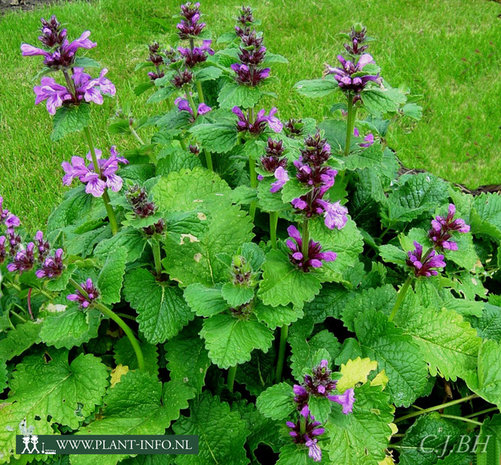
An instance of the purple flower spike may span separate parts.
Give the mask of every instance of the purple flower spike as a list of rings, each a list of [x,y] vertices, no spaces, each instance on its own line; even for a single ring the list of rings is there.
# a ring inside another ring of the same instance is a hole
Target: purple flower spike
[[[15,256],[13,262],[7,265],[7,270],[11,272],[19,271],[21,275],[25,271],[32,270],[35,261],[34,254],[34,248],[35,246],[33,242],[29,242],[25,250],[19,251]]]
[[[48,241],[44,240],[44,236],[42,231],[37,231],[36,235],[35,236],[35,240],[37,245],[38,253],[38,261],[42,264],[50,250],[50,245]]]
[[[356,64],[348,60],[345,60],[342,55],[338,55],[338,59],[342,67],[335,67],[327,66],[324,75],[333,74],[341,89],[346,92],[353,92],[358,95],[364,89],[368,82],[372,81],[380,84],[381,78],[377,75],[363,74],[363,68],[370,63],[374,63],[372,56],[368,54],[362,54],[359,58]],[[352,76],[356,74],[356,78]]]
[[[431,228],[428,234],[429,238],[434,242],[436,248],[450,250],[459,250],[456,242],[450,240],[454,232],[466,233],[470,231],[470,226],[466,224],[464,220],[460,218],[454,219],[456,209],[454,204],[449,204],[447,217],[436,216],[431,223]]]
[[[355,402],[354,390],[355,389],[351,388],[346,390],[343,394],[337,395],[328,396],[329,400],[333,401],[341,405],[342,407],[343,414],[347,414],[352,413],[353,409],[354,402]]]
[[[325,432],[324,428],[320,427],[320,422],[315,421],[314,417],[311,415],[307,406],[305,406],[301,412],[301,414],[306,420],[303,424],[303,431],[301,428],[301,421],[299,420],[296,422],[287,421],[286,426],[291,430],[289,434],[293,439],[294,443],[301,444],[309,448],[309,457],[318,462],[321,461],[322,456],[321,451],[317,443],[317,437],[321,435]]]
[[[64,268],[63,261],[63,249],[57,249],[54,255],[47,257],[43,263],[42,268],[36,271],[36,275],[38,279],[47,278],[54,278],[60,276],[62,273]]]
[[[340,204],[340,202],[330,203],[320,199],[320,203],[324,209],[325,225],[330,229],[335,229],[341,230],[347,224],[347,219],[348,209]]]
[[[237,126],[237,131],[247,131],[253,135],[258,135],[264,132],[267,124],[275,132],[280,132],[282,129],[282,123],[278,118],[274,116],[277,111],[276,107],[271,109],[269,115],[266,115],[266,110],[262,109],[259,111],[254,122],[249,119],[238,106],[232,107],[232,112],[238,117]]]
[[[294,240],[288,239],[285,243],[290,250],[289,259],[291,263],[304,272],[309,272],[311,267],[318,268],[322,267],[322,261],[333,261],[337,259],[337,254],[333,252],[321,252],[322,248],[320,244],[311,240],[309,242],[308,251],[308,255],[305,257],[302,252],[302,239],[300,234],[296,227],[292,225],[287,229],[288,234]]]
[[[435,250],[431,250],[423,257],[423,246],[414,240],[415,251],[408,251],[407,265],[413,267],[415,276],[417,277],[421,276],[428,277],[437,275],[439,272],[433,268],[442,268],[446,266],[443,255],[436,254]]]
[[[276,180],[271,186],[270,191],[271,193],[275,193],[277,192],[285,185],[288,180],[289,182],[289,177],[287,172],[284,168],[280,166],[275,170],[274,175],[276,179]]]
[[[85,295],[78,291],[74,294],[67,295],[67,299],[71,301],[79,302],[81,308],[85,309],[89,307],[99,296],[99,292],[89,277],[86,282],[81,284],[82,288],[86,294]]]
[[[2,264],[4,262],[7,255],[6,248],[5,249],[6,240],[7,240],[5,236],[0,236],[0,264]]]

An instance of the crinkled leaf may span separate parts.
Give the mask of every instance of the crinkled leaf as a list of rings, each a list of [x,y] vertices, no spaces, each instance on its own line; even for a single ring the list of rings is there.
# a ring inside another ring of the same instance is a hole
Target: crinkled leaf
[[[271,346],[273,338],[273,334],[270,329],[260,322],[252,315],[247,319],[239,318],[230,314],[219,314],[205,320],[200,334],[205,340],[205,345],[209,353],[210,360],[221,368],[225,369],[238,364],[244,363],[250,360],[252,351],[258,349],[267,352]]]
[[[98,243],[94,251],[95,256],[104,260],[109,256],[115,253],[115,251],[121,248],[125,248],[127,251],[127,262],[133,262],[140,258],[146,245],[146,239],[141,233],[141,232],[132,228],[123,228],[114,236]]]
[[[254,289],[249,287],[237,285],[230,283],[226,283],[221,287],[221,292],[223,297],[230,307],[237,307],[249,302],[253,299],[254,295]]]
[[[339,89],[338,83],[334,79],[327,77],[328,78],[309,80],[303,80],[296,83],[294,87],[301,95],[312,98],[317,98],[324,97],[330,94]]]
[[[102,267],[98,277],[97,286],[100,292],[100,297],[103,303],[107,304],[111,304],[119,302],[127,258],[127,250],[124,248],[117,248],[113,253],[108,256]]]
[[[225,153],[232,149],[237,144],[237,132],[236,125],[232,125],[225,123],[215,123],[213,124],[200,124],[192,127],[190,131],[194,136],[203,146],[207,151],[218,153]]]
[[[183,298],[182,291],[176,287],[171,287],[162,282],[158,282],[148,270],[138,268],[133,270],[126,275],[124,289],[125,298],[138,313],[137,320],[140,330],[148,342],[155,344],[163,342],[175,336],[194,316]]]
[[[53,122],[53,130],[51,136],[52,141],[58,141],[70,133],[80,131],[89,125],[90,121],[90,105],[85,103],[77,106],[64,106],[57,109]]]
[[[282,306],[274,307],[266,305],[261,302],[258,302],[254,310],[254,312],[259,321],[263,322],[272,329],[278,327],[287,326],[292,323],[303,317],[304,313],[300,307],[292,306]]]
[[[114,359],[116,364],[126,366],[131,370],[135,370],[138,369],[138,363],[135,351],[131,344],[129,339],[125,336],[124,336],[118,340],[114,346]],[[153,375],[157,375],[159,368],[157,347],[154,345],[139,341],[144,360],[145,371]]]
[[[346,389],[353,388],[358,384],[363,384],[366,382],[371,371],[376,370],[378,366],[377,362],[372,360],[369,358],[365,358],[357,357],[356,359],[348,360],[346,364],[342,364],[340,368],[341,376],[337,383],[336,388],[342,394]]]
[[[296,408],[292,386],[284,382],[276,384],[263,391],[256,400],[256,406],[263,416],[275,420],[283,420],[291,416]]]
[[[213,288],[197,283],[189,285],[184,291],[184,297],[187,303],[196,314],[198,316],[208,317],[220,313],[229,308],[229,305],[222,295],[221,289],[219,287]]]
[[[221,109],[230,109],[236,106],[244,108],[250,108],[256,105],[260,99],[262,94],[258,87],[240,85],[234,81],[229,81],[224,84],[219,93],[218,100]]]
[[[25,323],[19,324],[13,329],[6,332],[6,336],[0,340],[0,360],[8,361],[14,357],[21,354],[33,345],[38,343],[41,341],[40,334],[42,327],[41,321],[28,321]]]

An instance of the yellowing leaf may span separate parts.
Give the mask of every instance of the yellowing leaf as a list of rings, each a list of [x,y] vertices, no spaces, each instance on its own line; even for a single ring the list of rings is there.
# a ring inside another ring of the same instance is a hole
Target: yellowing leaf
[[[129,371],[129,367],[126,365],[119,364],[117,367],[112,370],[111,375],[111,387],[113,387],[120,381],[121,377]]]
[[[386,456],[385,459],[379,462],[378,465],[392,465],[396,462],[394,462],[392,457],[390,456]]]
[[[347,389],[355,387],[359,383],[364,384],[367,380],[369,373],[373,370],[377,369],[377,361],[372,361],[368,358],[357,357],[355,360],[348,360],[347,364],[342,364],[340,369],[342,376],[340,380],[338,381],[337,386],[338,391],[342,393]]]
[[[386,375],[385,370],[383,370],[377,374],[375,378],[371,381],[371,386],[376,386],[380,385],[384,388],[388,382],[389,380],[387,376]]]

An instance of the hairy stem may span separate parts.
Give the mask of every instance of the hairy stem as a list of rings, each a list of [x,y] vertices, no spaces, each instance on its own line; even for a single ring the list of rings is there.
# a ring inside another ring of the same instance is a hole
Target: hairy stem
[[[141,145],[144,145],[144,142],[138,134],[134,128],[132,123],[130,121],[129,126],[131,133]]]
[[[414,412],[408,414],[398,418],[394,420],[394,424],[395,423],[401,422],[410,418],[413,418],[417,416],[446,408],[455,405],[466,402],[475,398],[480,397],[476,394],[472,394],[472,395],[455,400],[445,403]]]
[[[249,169],[250,183],[252,188],[256,189],[258,185],[258,181],[257,179],[255,161],[251,154],[249,157]],[[252,222],[254,219],[257,206],[257,201],[252,201],[250,205],[249,214],[251,218]]]
[[[234,365],[236,366],[231,367],[228,369],[227,382],[227,386],[229,391],[233,393],[234,388],[234,384],[238,365]]]
[[[398,310],[402,303],[412,280],[412,275],[410,275],[405,282],[401,289],[399,290],[396,301],[389,317],[389,321],[392,321],[396,315]]]
[[[308,219],[304,219],[302,226],[302,250],[301,250],[303,257],[304,261],[308,259],[309,241],[309,236]]]
[[[286,347],[288,335],[289,326],[286,325],[280,328],[280,337],[279,350],[276,369],[275,379],[278,384],[281,380],[282,376],[285,357]]]
[[[356,108],[353,102],[354,98],[353,95],[348,95],[348,106],[347,125],[347,129],[345,143],[345,148],[344,155],[347,156],[350,151],[351,139],[353,134],[356,114]]]
[[[107,213],[113,235],[116,235],[118,231],[118,225],[113,207],[111,205],[109,196],[106,188],[105,187],[102,197]],[[97,158],[95,149],[89,127],[88,126],[84,128],[84,132],[90,151],[95,172],[101,177],[101,170]]]
[[[153,253],[155,270],[157,277],[161,277],[160,276],[162,272],[161,255],[160,245],[158,239],[155,238],[150,241],[151,248]]]
[[[445,414],[441,414],[441,417],[465,422],[480,426],[484,423],[477,421],[463,417],[452,415]]]
[[[128,338],[133,348],[138,362],[138,366],[140,370],[144,370],[144,359],[143,354],[138,341],[135,337],[132,331],[126,323],[114,312],[110,309],[104,305],[98,302],[93,302],[92,304],[95,308],[99,310],[106,316],[115,321],[118,325],[124,332]],[[87,298],[88,296],[87,292],[72,278],[69,279],[70,284],[85,297]]]
[[[272,248],[275,249],[277,248],[277,236],[276,231],[277,233],[278,217],[278,212],[270,212],[269,215],[270,233],[270,237]]]

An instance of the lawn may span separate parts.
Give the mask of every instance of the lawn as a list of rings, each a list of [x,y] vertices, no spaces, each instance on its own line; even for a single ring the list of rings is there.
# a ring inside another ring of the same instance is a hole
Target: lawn
[[[355,21],[363,22],[377,40],[371,44],[371,51],[389,82],[394,86],[403,84],[422,96],[423,120],[417,125],[397,125],[388,136],[388,141],[407,167],[426,169],[451,181],[463,183],[470,187],[501,182],[500,124],[501,120],[499,65],[501,56],[500,4],[488,1],[447,0],[442,2],[427,0],[412,1],[396,0],[322,0],[302,2],[288,0],[260,1],[250,2],[256,8],[255,16],[261,20],[267,48],[288,57],[289,65],[277,65],[272,69],[277,78],[274,91],[280,96],[272,103],[277,106],[283,119],[298,115],[320,118],[327,113],[331,102],[304,99],[291,89],[296,81],[320,76],[325,62],[333,63],[342,42],[336,33],[347,29]],[[132,88],[145,79],[144,72],[133,73],[136,64],[147,56],[147,44],[155,39],[167,45],[176,21],[171,16],[177,12],[178,0],[103,0],[62,4],[26,13],[12,13],[0,18],[0,60],[3,77],[0,87],[0,125],[2,149],[0,156],[0,192],[7,200],[9,209],[18,214],[30,229],[42,224],[63,193],[60,164],[62,160],[86,151],[84,143],[77,135],[56,143],[50,141],[51,120],[43,105],[34,107],[33,77],[41,64],[39,58],[22,58],[19,49],[21,42],[35,43],[40,17],[54,13],[68,28],[70,37],[76,37],[84,28],[92,31],[92,38],[99,45],[89,53],[109,69],[109,77],[117,85],[117,98],[93,109],[93,127],[99,138],[98,146],[105,147],[115,143],[122,150],[134,142],[108,133],[106,124],[119,105],[130,100],[138,117],[150,110],[144,108],[146,98],[135,99]],[[240,2],[232,0],[202,1],[206,21],[215,36],[231,27]]]

